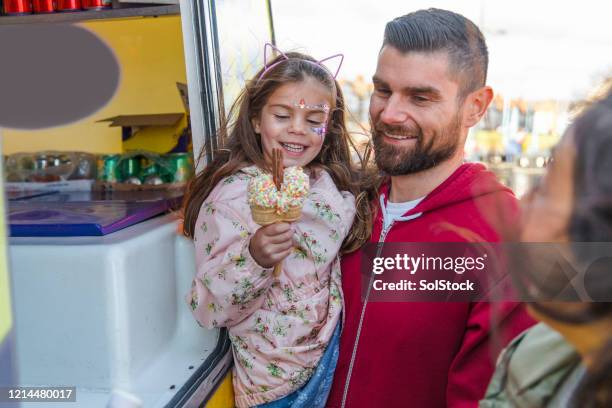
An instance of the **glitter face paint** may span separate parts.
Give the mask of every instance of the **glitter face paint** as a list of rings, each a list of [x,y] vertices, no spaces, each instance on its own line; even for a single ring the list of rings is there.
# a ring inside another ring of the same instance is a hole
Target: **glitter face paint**
[[[330,109],[329,105],[325,104],[307,105],[302,97],[298,103],[293,104],[295,108],[304,109],[318,111],[323,111],[325,114],[325,116],[321,126],[317,127],[310,127],[310,129],[322,139],[323,139],[327,132],[327,122]]]

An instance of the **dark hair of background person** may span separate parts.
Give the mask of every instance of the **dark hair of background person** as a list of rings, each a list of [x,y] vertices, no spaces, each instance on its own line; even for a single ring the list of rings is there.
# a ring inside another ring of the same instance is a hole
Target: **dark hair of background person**
[[[356,198],[357,212],[351,230],[342,245],[341,252],[346,253],[358,248],[369,239],[372,227],[372,219],[367,193],[359,191],[359,174],[351,165],[350,143],[352,145],[345,123],[345,104],[343,95],[340,87],[330,73],[312,58],[301,53],[289,52],[286,60],[269,69],[260,80],[264,67],[251,79],[233,104],[227,119],[220,128],[217,135],[221,148],[216,152],[212,161],[189,183],[183,205],[184,225],[183,234],[193,239],[196,221],[202,205],[214,187],[225,177],[234,174],[242,168],[253,164],[263,169],[271,170],[270,165],[265,161],[260,136],[256,134],[252,125],[252,119],[258,117],[271,94],[284,84],[291,83],[298,83],[308,78],[317,80],[331,91],[332,97],[331,115],[321,151],[307,167],[323,169],[329,173],[339,190],[351,192]],[[267,65],[271,66],[285,57],[279,55]]]
[[[383,47],[389,45],[403,53],[418,52],[427,53],[444,52],[448,55],[450,74],[459,82],[459,91],[458,96],[461,101],[470,93],[485,85],[487,76],[488,62],[488,51],[483,34],[474,23],[462,15],[446,10],[432,8],[425,10],[421,10],[398,17],[387,23],[384,34]]]
[[[584,110],[576,119],[572,127],[574,147],[576,151],[573,182],[574,186],[573,206],[569,224],[569,237],[571,242],[612,242],[612,91],[608,91],[607,95]],[[588,268],[585,285],[594,301],[580,303],[580,307],[570,312],[566,310],[561,311],[543,302],[533,302],[531,306],[541,314],[559,322],[574,325],[586,324],[606,319],[612,321],[612,303],[604,301],[597,301],[598,294],[605,294],[607,299],[612,291],[612,264],[608,262],[601,268]],[[588,369],[585,377],[577,391],[575,400],[578,407],[612,407],[612,327],[607,341],[602,348],[593,359],[593,366]],[[587,248],[576,254],[578,260],[591,258]]]
[[[607,96],[587,110],[576,120],[574,130],[574,142],[576,150],[576,158],[574,166],[574,207],[570,221],[569,235],[572,242],[612,242],[612,92],[608,92]],[[612,407],[612,328],[607,343],[594,360],[595,365],[583,383],[579,394],[580,406],[589,407]],[[563,317],[570,322],[585,323],[601,319],[612,319],[612,302],[598,302],[596,298],[594,302],[585,303],[583,310]],[[599,290],[612,291],[612,269],[597,270],[587,279],[596,283]]]

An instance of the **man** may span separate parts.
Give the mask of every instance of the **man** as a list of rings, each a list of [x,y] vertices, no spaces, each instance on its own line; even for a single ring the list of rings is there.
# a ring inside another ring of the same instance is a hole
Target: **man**
[[[463,148],[469,129],[481,119],[493,97],[492,89],[486,85],[488,54],[482,33],[470,20],[450,11],[430,9],[415,12],[395,19],[387,24],[382,48],[379,55],[370,107],[375,158],[379,169],[391,179],[384,181],[379,191],[381,198],[374,220],[371,242],[454,242],[469,241],[492,242],[501,240],[500,227],[486,211],[495,210],[506,224],[516,223],[517,203],[511,191],[498,183],[494,176],[479,164],[463,163]],[[521,307],[513,303],[408,303],[363,302],[360,267],[361,252],[357,251],[344,257],[342,264],[343,284],[346,310],[338,364],[328,407],[476,407],[491,377],[498,347],[533,323]],[[501,323],[492,327],[492,318]]]

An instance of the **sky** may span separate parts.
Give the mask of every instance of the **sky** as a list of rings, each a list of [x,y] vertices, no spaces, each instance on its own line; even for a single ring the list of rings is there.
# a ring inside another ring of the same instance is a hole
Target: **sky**
[[[551,99],[569,101],[582,98],[606,76],[612,75],[612,32],[609,28],[612,12],[612,2],[605,0],[582,0],[578,1],[558,0],[457,0],[453,1],[393,0],[272,0],[277,45],[284,50],[292,49],[309,52],[314,56],[320,58],[340,52],[345,54],[345,61],[339,77],[350,80],[361,74],[368,80],[375,71],[377,54],[380,47],[386,22],[396,17],[418,9],[433,7],[448,9],[463,14],[477,24],[485,34],[489,50],[489,85],[507,97],[531,100],[544,100]]]

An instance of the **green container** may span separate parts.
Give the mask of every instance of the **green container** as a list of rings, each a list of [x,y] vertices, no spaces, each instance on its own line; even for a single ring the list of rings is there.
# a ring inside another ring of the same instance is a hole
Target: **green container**
[[[121,176],[119,167],[120,157],[119,155],[100,155],[97,159],[97,177],[98,181],[109,182],[118,182],[121,180]]]
[[[189,181],[193,175],[193,161],[192,157],[190,153],[173,153],[166,156],[172,173],[172,179],[169,181],[176,183],[180,183]]]
[[[159,176],[160,174],[160,167],[157,163],[153,163],[143,168],[141,174],[141,178],[144,179],[150,176]]]
[[[129,157],[121,159],[121,174],[122,180],[126,180],[132,178],[136,178],[140,179],[142,167],[142,160],[140,156],[132,156],[134,157]]]

